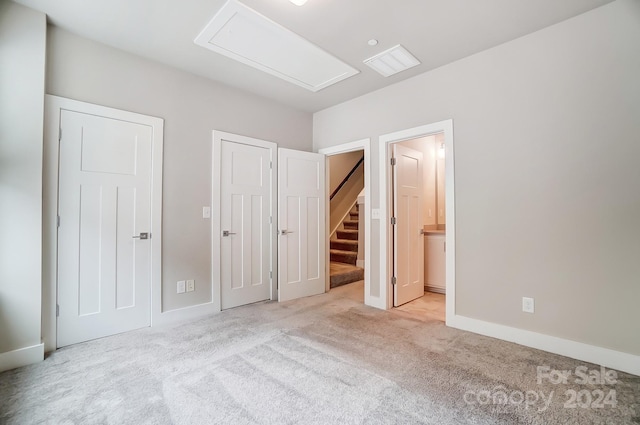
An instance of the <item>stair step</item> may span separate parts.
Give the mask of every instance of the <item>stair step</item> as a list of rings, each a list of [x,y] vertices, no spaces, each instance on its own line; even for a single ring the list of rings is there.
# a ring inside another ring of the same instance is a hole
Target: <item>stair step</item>
[[[355,265],[357,261],[357,252],[340,250],[334,249],[330,249],[330,261],[343,263]]]
[[[359,213],[357,212],[351,212],[349,213],[350,217],[350,220],[358,221],[359,219]]]
[[[358,252],[358,240],[339,239],[331,240],[330,244],[330,248],[340,250],[347,251],[351,251]]]
[[[358,223],[360,223],[356,220],[357,221],[349,220],[344,220],[343,223],[344,228],[347,229],[358,229]]]
[[[364,278],[364,270],[361,268],[345,264],[332,262],[330,265],[330,287],[332,288],[365,279]]]
[[[358,238],[358,230],[349,229],[346,229],[342,230],[337,230],[336,234],[337,234],[338,239],[356,240],[357,242]]]

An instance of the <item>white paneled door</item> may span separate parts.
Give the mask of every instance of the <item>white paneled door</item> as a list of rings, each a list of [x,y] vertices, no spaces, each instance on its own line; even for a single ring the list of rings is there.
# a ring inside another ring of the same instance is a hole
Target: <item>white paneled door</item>
[[[59,315],[57,322],[57,343],[58,347],[148,326],[150,321],[151,261],[151,242],[152,126],[90,114],[62,110],[60,115],[59,186],[58,213],[60,220],[58,232],[58,293]]]
[[[398,144],[393,144],[393,158],[395,158],[395,164],[393,168],[394,190],[394,214],[396,221],[394,228],[394,269],[396,281],[394,288],[394,306],[399,306],[424,295],[424,237],[422,232],[423,226],[423,160],[422,153]]]
[[[278,149],[278,276],[279,280],[278,295],[279,301],[284,301],[325,292],[326,267],[325,242],[326,238],[325,207],[325,155],[285,149]]]
[[[270,214],[272,198],[271,165],[271,150],[268,148],[221,140],[220,190],[221,258],[221,308],[225,309],[269,299],[271,295],[271,235]]]

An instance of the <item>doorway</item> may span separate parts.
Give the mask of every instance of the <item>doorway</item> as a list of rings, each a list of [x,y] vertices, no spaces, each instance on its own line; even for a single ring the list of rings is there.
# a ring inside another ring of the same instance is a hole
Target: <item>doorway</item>
[[[371,260],[370,249],[366,246],[370,243],[371,231],[370,205],[371,193],[370,138],[343,144],[319,150],[319,153],[326,155],[327,173],[326,191],[327,205],[327,230],[326,234],[327,256],[326,269],[328,277],[326,281],[326,291],[332,290],[331,269],[335,272],[341,268],[349,273],[359,273],[358,269],[364,269],[363,275],[364,281],[363,287],[365,304],[372,305],[371,286],[370,278]],[[358,167],[362,167],[364,180],[364,191],[354,194],[354,189],[348,187],[339,189],[340,185],[352,170],[357,173]],[[342,167],[346,170],[342,178],[334,176],[334,182],[331,181],[331,159],[345,154],[345,158],[352,157],[351,166]],[[335,192],[334,199],[339,200],[343,207],[335,210],[331,219],[332,213],[330,208],[331,196]],[[343,198],[352,200],[345,202],[339,198],[339,191],[351,191],[351,195],[342,195]],[[334,282],[333,287],[340,286],[338,282]],[[336,261],[332,260],[341,260],[346,262]]]
[[[212,152],[212,208],[211,212],[212,270],[212,304],[216,311],[269,299],[283,301],[319,294],[325,292],[325,190],[325,158],[322,154],[279,148],[276,143],[235,134],[214,130]]]
[[[446,186],[440,193],[440,206],[446,205],[442,212],[442,222],[439,230],[437,216],[437,198],[432,202],[436,205],[419,204],[426,210],[417,213],[423,217],[422,226],[418,229],[411,228],[411,240],[415,242],[419,231],[421,236],[423,250],[426,245],[424,239],[434,234],[441,238],[443,251],[446,247],[446,255],[444,271],[444,285],[443,292],[446,292],[446,321],[452,319],[455,314],[455,224],[453,140],[453,129],[452,120],[448,120],[380,136],[380,192],[381,206],[380,239],[382,248],[380,254],[380,276],[387,279],[386,290],[382,291],[387,309],[394,307],[397,290],[397,256],[394,256],[397,233],[395,202],[394,193],[394,174],[393,155],[394,145],[429,137],[437,138],[439,145],[435,146],[433,152],[436,156],[436,161],[440,159],[444,162],[444,179]],[[430,283],[423,281],[427,289],[434,289]],[[425,255],[423,251],[422,258],[421,267],[424,262]],[[436,168],[433,180],[438,176]],[[431,222],[425,219],[430,216]],[[441,154],[445,158],[438,158]]]
[[[331,289],[358,281],[364,280],[364,222],[363,218],[365,201],[364,190],[364,150],[357,150],[349,152],[327,156],[326,171],[328,175],[329,211],[329,221],[330,225],[328,229],[330,242],[329,255],[330,285]],[[363,226],[359,226],[361,221]]]

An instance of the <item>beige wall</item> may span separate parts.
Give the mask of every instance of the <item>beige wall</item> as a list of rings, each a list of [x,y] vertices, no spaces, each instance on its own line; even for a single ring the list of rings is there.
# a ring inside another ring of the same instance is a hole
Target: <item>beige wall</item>
[[[329,195],[333,192],[358,162],[363,155],[363,151],[361,150],[330,156],[328,157],[329,167]]]
[[[345,184],[330,202],[330,211],[329,232],[332,233],[341,223],[343,218],[351,209],[358,196],[364,187],[364,164],[361,164]],[[330,189],[328,193],[332,194],[342,181],[364,155],[364,151],[361,150],[334,155],[328,157]]]
[[[282,147],[311,151],[312,115],[213,82],[79,37],[55,27],[49,27],[49,36],[47,60],[47,93],[83,101],[158,117],[164,119],[163,223],[162,290],[164,311],[211,301],[211,221],[202,218],[202,207],[211,203],[211,131],[215,129],[276,142]],[[176,294],[176,281],[195,278],[196,291],[184,294]]]
[[[640,119],[640,1],[619,0],[548,28],[367,95],[314,114],[314,149],[322,148],[371,136],[373,159],[373,208],[379,207],[378,158],[378,136],[387,133],[452,118],[454,124],[456,225],[456,312],[461,315],[629,353],[640,355],[639,331],[640,267],[640,166]],[[521,296],[535,297],[536,314],[526,314],[521,311]],[[373,258],[379,258],[379,230],[374,225],[371,246]],[[379,292],[379,271],[372,268],[372,292]]]
[[[0,5],[0,354],[40,344],[41,328],[42,193],[42,145],[45,67],[46,15],[4,0]]]

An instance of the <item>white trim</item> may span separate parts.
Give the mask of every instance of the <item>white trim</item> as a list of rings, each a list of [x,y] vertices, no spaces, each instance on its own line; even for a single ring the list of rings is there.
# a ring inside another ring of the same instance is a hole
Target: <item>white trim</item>
[[[40,362],[44,360],[44,343],[15,350],[3,353],[0,353],[0,372]]]
[[[640,356],[630,354],[569,340],[547,335],[457,315],[447,319],[447,326],[519,344],[525,346],[576,359],[596,364],[640,376]]]
[[[202,314],[221,312],[220,255],[221,232],[220,221],[221,212],[220,207],[221,195],[220,191],[221,154],[221,140],[269,149],[271,164],[271,201],[270,210],[272,219],[271,228],[271,269],[272,273],[271,286],[271,300],[278,300],[277,285],[278,278],[277,269],[277,239],[276,235],[277,213],[277,160],[278,156],[277,151],[278,147],[276,143],[221,131],[213,130],[212,135],[212,198],[211,231],[211,277],[212,303],[196,306],[202,310]]]
[[[394,143],[418,138],[440,133],[444,133],[445,153],[445,173],[446,183],[445,187],[446,211],[446,244],[447,248],[446,265],[446,320],[447,326],[455,314],[455,208],[454,169],[453,121],[449,119],[380,136],[379,141],[380,198],[380,258],[379,256],[381,285],[380,292],[381,304],[379,308],[388,309],[393,307],[393,291],[390,272],[391,248],[388,244],[391,229],[389,223],[390,212],[392,203],[390,198],[391,188],[389,179],[390,171],[390,163],[389,146]]]
[[[154,317],[153,323],[153,327],[162,326],[197,318],[219,312],[219,305],[216,306],[213,302],[205,303],[172,310],[165,311]]]
[[[52,351],[56,349],[57,343],[56,337],[57,257],[58,168],[59,160],[58,144],[61,109],[108,117],[147,125],[152,128],[152,143],[151,234],[151,313],[150,322],[152,326],[161,312],[162,290],[162,282],[161,278],[162,262],[161,250],[162,246],[162,213],[163,119],[120,110],[51,95],[45,95],[43,182],[43,289],[42,309],[43,319],[42,334],[45,351]]]
[[[367,138],[359,140],[321,149],[317,152],[329,156],[360,150],[364,150],[365,197],[366,201],[364,210],[365,252],[364,264],[371,265],[371,247],[370,243],[371,239],[371,189],[372,185],[371,174],[371,139]],[[382,308],[380,298],[371,296],[371,267],[364,267],[364,296],[365,304],[373,307]],[[327,272],[327,282],[326,287],[328,292],[330,285],[329,261],[326,262]],[[326,252],[329,259],[330,239],[327,233],[327,243]],[[328,222],[330,218],[328,210],[326,216],[327,224],[327,228],[329,228]],[[327,201],[327,211],[329,206]],[[326,177],[328,180],[328,172]]]

